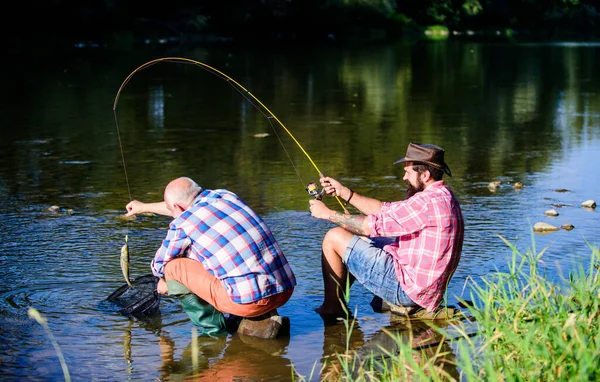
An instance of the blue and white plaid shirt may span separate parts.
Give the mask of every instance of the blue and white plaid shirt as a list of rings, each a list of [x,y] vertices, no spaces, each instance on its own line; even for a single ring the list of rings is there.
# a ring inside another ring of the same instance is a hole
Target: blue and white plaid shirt
[[[216,190],[203,190],[194,201],[193,205],[170,223],[169,230],[153,260],[151,266],[154,276],[164,277],[164,267],[169,260],[179,257],[187,257],[202,263],[205,269],[221,281],[235,303],[251,303],[267,297],[293,288],[296,284],[296,279],[287,260],[269,228],[261,218],[235,194],[223,189]]]

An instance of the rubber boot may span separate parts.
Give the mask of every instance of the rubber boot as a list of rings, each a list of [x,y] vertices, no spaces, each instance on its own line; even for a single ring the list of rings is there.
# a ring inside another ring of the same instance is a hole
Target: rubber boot
[[[202,329],[201,335],[216,336],[227,333],[225,319],[223,314],[217,310],[210,304],[191,292],[186,286],[174,280],[167,280],[168,294],[178,298],[184,311],[185,311],[192,323]]]

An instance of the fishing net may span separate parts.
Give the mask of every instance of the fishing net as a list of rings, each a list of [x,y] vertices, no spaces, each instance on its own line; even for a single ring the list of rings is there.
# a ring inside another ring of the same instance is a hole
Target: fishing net
[[[125,284],[120,287],[111,294],[106,300],[117,306],[121,314],[141,319],[153,317],[160,314],[159,308],[160,296],[156,290],[158,278],[151,274],[149,275],[141,276],[132,281],[131,280],[132,288]]]

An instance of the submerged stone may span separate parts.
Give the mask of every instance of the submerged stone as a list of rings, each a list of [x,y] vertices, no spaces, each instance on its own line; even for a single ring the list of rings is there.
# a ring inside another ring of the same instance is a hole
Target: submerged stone
[[[569,231],[575,228],[574,225],[567,223],[561,226],[562,229]]]
[[[533,228],[534,232],[550,232],[559,230],[560,228],[554,226],[550,224],[543,222],[537,222],[539,223],[535,223]]]
[[[429,311],[419,307],[408,307],[390,304],[390,312],[393,314],[401,317],[425,320],[443,320],[460,319],[464,318],[464,314],[459,310],[451,306],[445,307],[439,307],[433,311]]]
[[[408,307],[392,304],[375,295],[370,304],[374,311],[378,313],[390,312],[394,316],[399,319],[405,318],[427,320],[442,320],[461,319],[465,318],[464,314],[458,309],[452,306],[442,306],[430,312],[420,307]]]

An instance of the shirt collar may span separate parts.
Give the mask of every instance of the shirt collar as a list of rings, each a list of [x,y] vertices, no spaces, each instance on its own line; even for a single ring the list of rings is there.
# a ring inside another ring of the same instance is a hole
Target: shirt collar
[[[198,195],[195,199],[192,205],[196,205],[207,198],[210,197],[211,191],[207,189],[203,189]]]
[[[440,188],[445,186],[445,184],[443,180],[438,180],[426,187],[428,188],[425,189],[433,189]]]

